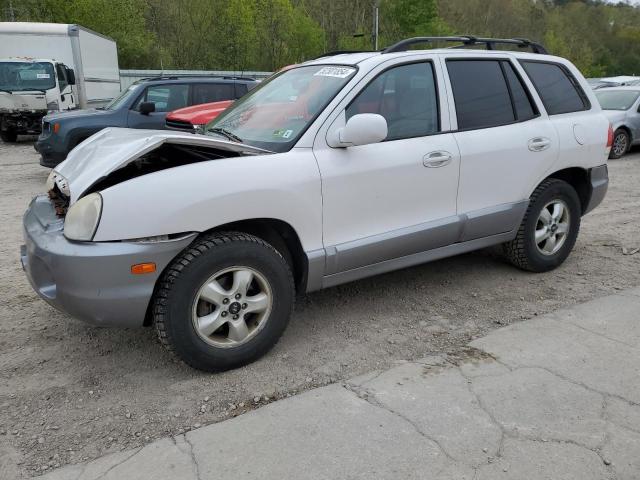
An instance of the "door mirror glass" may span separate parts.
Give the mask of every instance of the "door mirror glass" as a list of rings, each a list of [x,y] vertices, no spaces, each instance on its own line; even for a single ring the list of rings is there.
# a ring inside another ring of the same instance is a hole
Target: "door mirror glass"
[[[153,112],[155,112],[155,103],[153,102],[142,102],[139,106],[139,112],[144,115],[148,115]]]
[[[346,147],[378,143],[386,139],[388,132],[387,123],[383,115],[368,113],[358,114],[351,117],[346,123],[345,127],[337,130],[329,142],[330,147]]]

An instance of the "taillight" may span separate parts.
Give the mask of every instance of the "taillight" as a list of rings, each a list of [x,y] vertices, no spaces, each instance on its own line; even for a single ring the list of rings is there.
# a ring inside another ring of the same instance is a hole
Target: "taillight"
[[[614,137],[614,132],[611,124],[609,124],[608,130],[608,134],[606,147],[610,149],[613,145]]]

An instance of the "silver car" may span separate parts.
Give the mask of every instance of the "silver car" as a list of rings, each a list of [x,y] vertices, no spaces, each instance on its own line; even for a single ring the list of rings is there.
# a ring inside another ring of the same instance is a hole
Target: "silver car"
[[[621,157],[629,150],[632,145],[640,144],[640,86],[624,86],[622,87],[616,87],[599,89],[595,93],[600,104],[611,124],[614,132],[613,144],[609,158],[616,159]]]

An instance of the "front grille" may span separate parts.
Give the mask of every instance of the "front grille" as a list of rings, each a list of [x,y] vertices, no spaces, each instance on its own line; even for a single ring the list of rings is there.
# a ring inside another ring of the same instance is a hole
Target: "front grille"
[[[194,132],[194,128],[192,124],[188,122],[184,121],[176,120],[172,120],[166,119],[166,127],[173,130],[186,131],[192,133]]]

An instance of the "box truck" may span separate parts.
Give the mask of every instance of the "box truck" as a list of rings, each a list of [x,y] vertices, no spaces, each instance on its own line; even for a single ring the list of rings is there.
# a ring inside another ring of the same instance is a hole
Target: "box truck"
[[[48,113],[83,108],[103,106],[120,92],[120,80],[116,44],[113,39],[78,25],[67,24],[18,22],[0,22],[0,137],[6,142],[13,142],[19,134],[40,134],[42,117]]]

